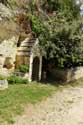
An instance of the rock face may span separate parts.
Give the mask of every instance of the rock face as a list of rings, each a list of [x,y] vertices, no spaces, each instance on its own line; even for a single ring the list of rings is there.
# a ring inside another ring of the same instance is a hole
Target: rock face
[[[14,19],[14,15],[13,10],[4,5],[5,4],[0,3],[0,42],[1,42],[6,39],[6,40],[11,38],[12,36],[17,35],[17,31],[16,28],[17,30],[17,25],[13,19]]]
[[[8,40],[4,40],[0,45],[0,68],[5,68],[10,69],[14,67],[15,60],[16,56],[17,48],[18,37],[13,36],[12,38]]]
[[[50,70],[51,74],[55,80],[60,80],[66,82],[70,82],[76,80],[77,80],[83,77],[83,67],[81,66],[79,67],[77,67],[69,69],[56,69],[56,68],[51,70],[51,72]]]
[[[6,80],[0,80],[0,90],[3,90],[8,88],[8,81]]]
[[[16,58],[17,44],[19,36],[17,32],[17,25],[15,21],[14,20],[15,13],[14,13],[13,9],[12,9],[9,7],[5,5],[0,2],[0,75],[5,75],[6,73],[6,75],[10,73],[8,73],[9,71],[7,70],[12,69],[14,68],[15,58]]]
[[[0,69],[3,68],[4,63],[5,59],[1,53],[0,58]]]
[[[1,18],[4,18],[5,16],[5,18],[13,16],[12,15],[11,10],[1,3],[0,2],[0,19],[3,20]]]
[[[0,75],[5,77],[9,76],[12,72],[12,71],[5,68],[1,68],[0,71]]]

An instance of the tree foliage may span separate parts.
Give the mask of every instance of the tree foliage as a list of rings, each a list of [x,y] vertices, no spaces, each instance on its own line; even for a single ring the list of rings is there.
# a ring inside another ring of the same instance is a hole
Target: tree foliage
[[[67,0],[59,1],[55,1],[49,0],[45,2],[47,3],[43,3],[41,7],[42,11],[42,12],[39,16],[40,17],[33,16],[36,18],[32,18],[32,29],[36,34],[38,38],[39,36],[40,46],[40,47],[44,56],[48,58],[46,59],[55,59],[55,64],[59,67],[69,67],[81,65],[83,64],[83,56],[82,58],[83,52],[83,32],[81,28],[82,24],[82,18],[80,14],[80,5],[77,5],[75,1],[76,0],[71,0],[65,1]],[[55,2],[56,7],[52,6]],[[46,10],[46,14],[44,13],[43,12],[43,10]],[[44,8],[43,6],[44,4]]]

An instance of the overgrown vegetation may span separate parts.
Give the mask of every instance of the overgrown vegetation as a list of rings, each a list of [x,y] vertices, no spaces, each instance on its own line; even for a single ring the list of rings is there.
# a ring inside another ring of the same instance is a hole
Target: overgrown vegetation
[[[29,67],[26,65],[23,64],[19,66],[19,70],[20,72],[25,73],[29,72]]]
[[[10,75],[7,79],[9,84],[27,84],[28,83],[28,79],[22,78],[18,76],[14,75]]]
[[[40,14],[39,19],[35,17],[35,22],[33,17],[32,19],[32,29],[36,34],[40,41],[40,47],[44,56],[49,60],[53,59],[55,60],[55,64],[56,66],[61,68],[68,67],[73,67],[83,65],[83,57],[82,59],[83,51],[83,39],[82,22],[82,18],[80,14],[80,5],[77,5],[75,0],[71,0],[67,1],[64,0],[60,2],[60,1],[55,2],[55,6],[57,2],[57,6],[58,4],[57,8],[55,8],[51,5],[52,3],[52,1],[51,0],[47,3],[49,9],[46,9],[46,13],[44,15],[43,8],[42,9],[43,14]],[[54,8],[49,8],[52,6]]]
[[[6,78],[4,76],[0,75],[0,80],[4,80]]]

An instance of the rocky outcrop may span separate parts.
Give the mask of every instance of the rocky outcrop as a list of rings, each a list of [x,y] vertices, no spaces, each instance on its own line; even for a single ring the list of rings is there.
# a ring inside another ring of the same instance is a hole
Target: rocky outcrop
[[[1,3],[0,4],[0,20],[3,20],[3,18],[7,18],[12,17],[12,11],[11,10]]]
[[[50,70],[51,75],[54,80],[57,80],[65,82],[69,82],[77,80],[83,77],[83,67],[81,66],[77,67],[76,67],[68,69],[67,68],[65,69],[61,69],[55,68]]]
[[[18,37],[14,36],[12,38],[8,40],[4,40],[0,45],[0,68],[5,68],[10,69],[14,67],[15,60],[16,56],[17,48]]]
[[[14,16],[15,18],[14,14],[15,15],[12,9],[9,8],[1,3],[0,4],[0,43],[4,41],[3,40],[7,39],[5,40],[9,39],[15,35],[17,35],[17,25],[15,21],[14,20]]]
[[[6,80],[0,80],[0,90],[3,90],[8,88],[8,81]]]
[[[0,74],[5,74],[9,73],[7,71],[7,69],[13,69],[15,61],[15,59],[17,48],[17,44],[19,36],[17,33],[17,25],[15,21],[14,20],[14,11],[9,7],[8,7],[5,5],[1,3],[0,4]]]

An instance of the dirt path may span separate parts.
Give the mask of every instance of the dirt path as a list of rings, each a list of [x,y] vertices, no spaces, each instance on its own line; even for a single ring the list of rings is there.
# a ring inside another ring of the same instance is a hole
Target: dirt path
[[[44,102],[37,104],[33,106],[33,105],[28,108],[26,108],[24,115],[19,117],[16,119],[16,123],[13,125],[83,125],[83,88],[80,88],[77,87],[73,88],[65,88],[63,91],[59,92],[58,92],[49,98]]]

